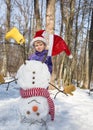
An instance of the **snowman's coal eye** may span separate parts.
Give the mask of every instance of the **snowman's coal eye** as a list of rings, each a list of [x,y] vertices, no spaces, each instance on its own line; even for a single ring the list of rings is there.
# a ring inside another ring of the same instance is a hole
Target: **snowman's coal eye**
[[[36,113],[38,117],[40,114],[40,113]]]
[[[30,113],[30,111],[28,111],[25,113],[29,115]]]

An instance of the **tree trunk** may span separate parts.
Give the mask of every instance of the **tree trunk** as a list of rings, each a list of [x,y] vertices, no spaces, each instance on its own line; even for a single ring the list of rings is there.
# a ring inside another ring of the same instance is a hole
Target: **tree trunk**
[[[93,8],[92,10],[91,23],[89,35],[89,84],[92,80],[92,75],[93,71],[92,73],[93,67]],[[89,85],[89,87],[90,87],[90,86]]]
[[[75,5],[75,0],[70,0],[69,4],[70,8],[70,12],[66,12],[66,16],[68,17],[63,18],[63,20],[65,24],[66,29],[65,32],[65,39],[70,49],[71,49],[71,45],[73,42],[72,35],[73,37],[72,33],[73,29],[72,30],[73,26],[74,17],[75,7],[74,9]],[[72,66],[73,60],[71,60],[66,57],[65,56],[64,69],[65,72],[64,73],[66,76],[63,75],[63,77],[65,77],[64,81],[64,85],[66,85],[71,84],[72,80],[72,72],[73,64]],[[65,11],[64,9],[63,14],[64,16]]]
[[[38,0],[34,0],[34,9],[36,21],[36,31],[40,30],[42,28],[41,25],[40,13],[39,8],[39,2],[38,4],[39,1]]]
[[[7,0],[5,1],[6,3],[7,9],[6,22],[6,32],[8,32],[10,28],[10,24],[11,14],[11,0]],[[7,53],[8,49],[7,44],[3,44],[4,48],[4,53],[3,64],[1,73],[5,76],[7,76],[7,59],[8,61],[7,57]]]
[[[46,29],[48,32],[53,34],[54,33],[55,23],[55,0],[47,0],[47,7],[46,20]]]
[[[48,0],[50,1],[47,0],[47,7],[46,20],[46,31],[47,31],[52,34],[54,34],[55,22],[55,0]],[[53,70],[52,74],[51,81],[54,85],[55,82],[56,74],[56,56],[52,58],[53,66]],[[53,87],[51,86],[48,88],[53,89]]]

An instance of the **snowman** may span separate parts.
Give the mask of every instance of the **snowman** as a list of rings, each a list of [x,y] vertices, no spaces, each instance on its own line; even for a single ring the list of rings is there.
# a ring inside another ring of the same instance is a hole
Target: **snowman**
[[[29,126],[29,130],[47,130],[47,122],[50,120],[54,120],[54,105],[53,100],[52,100],[48,91],[47,88],[49,85],[50,77],[50,73],[46,64],[39,61],[31,60],[33,61],[26,61],[26,64],[21,65],[21,66],[18,71],[16,77],[18,79],[17,82],[20,87],[20,95],[21,95],[19,103],[19,110],[21,122],[22,123],[27,126]]]

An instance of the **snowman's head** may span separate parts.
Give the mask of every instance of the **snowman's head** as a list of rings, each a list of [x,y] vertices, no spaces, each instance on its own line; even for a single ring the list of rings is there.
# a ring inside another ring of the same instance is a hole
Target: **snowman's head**
[[[38,96],[39,97],[34,96],[36,97],[32,96],[34,97],[24,98],[25,99],[21,98],[20,101],[20,106],[19,104],[20,113],[24,120],[24,118],[27,120],[34,121],[38,120],[36,121],[45,120],[46,120],[49,114],[49,107],[47,101],[48,100],[44,97]]]
[[[21,65],[21,66],[18,71],[16,77],[18,79],[17,81],[20,87],[24,89],[25,90],[31,88],[38,88],[36,87],[43,88],[47,88],[49,85],[50,77],[50,73],[46,64],[39,61],[32,60],[30,61],[26,61],[26,64]]]

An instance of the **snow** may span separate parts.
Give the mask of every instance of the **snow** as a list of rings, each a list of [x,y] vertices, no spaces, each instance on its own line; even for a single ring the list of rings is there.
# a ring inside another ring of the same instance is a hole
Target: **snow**
[[[55,120],[53,121],[49,120],[48,122],[47,120],[47,130],[89,130],[87,129],[92,130],[93,128],[93,91],[89,96],[89,90],[85,90],[83,89],[77,88],[73,96],[70,95],[66,96],[65,94],[61,93],[58,94],[56,98],[57,99],[54,99],[55,93],[56,95],[57,90],[49,90],[52,99],[53,99],[55,106]],[[18,110],[19,104],[20,95],[19,92],[19,87],[15,82],[11,82],[8,91],[6,91],[7,84],[0,85],[0,130],[32,130],[28,128],[28,124],[27,124],[24,126],[20,121]],[[36,130],[37,130],[37,128],[33,129]]]

